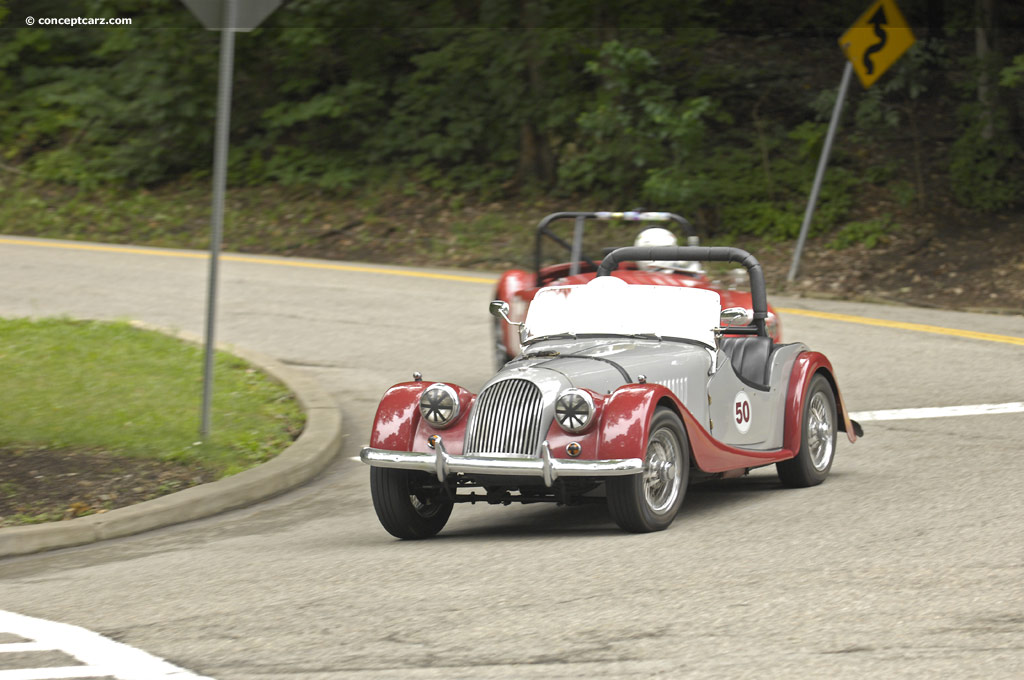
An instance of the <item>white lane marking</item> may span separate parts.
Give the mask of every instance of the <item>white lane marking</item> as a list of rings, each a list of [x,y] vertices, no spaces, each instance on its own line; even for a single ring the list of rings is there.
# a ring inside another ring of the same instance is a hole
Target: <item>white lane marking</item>
[[[883,410],[856,412],[849,414],[852,420],[864,421],[905,420],[994,414],[1017,413],[1024,412],[1024,402],[1011,402],[1000,404],[984,404],[955,406]]]
[[[135,648],[109,639],[97,633],[71,625],[35,618],[0,610],[0,632],[10,633],[30,641],[26,643],[10,643],[0,646],[0,651],[59,651],[71,656],[84,664],[79,666],[0,670],[0,680],[62,680],[66,678],[111,677],[121,680],[213,680],[195,674]],[[29,649],[16,649],[26,645],[35,645]]]
[[[72,667],[50,667],[34,669],[19,669],[4,671],[0,671],[0,677],[4,680],[65,680],[71,678],[95,678],[104,677],[97,673],[103,668],[88,666],[74,666]]]
[[[47,651],[53,648],[49,646],[38,642],[23,642],[21,643],[8,643],[0,644],[0,653],[6,652],[11,653],[42,651]]]

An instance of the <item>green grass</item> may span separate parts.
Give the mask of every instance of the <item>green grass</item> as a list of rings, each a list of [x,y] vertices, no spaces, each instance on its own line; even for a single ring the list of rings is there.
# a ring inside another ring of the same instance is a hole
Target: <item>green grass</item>
[[[156,332],[137,329],[126,323],[82,322],[63,319],[0,319],[0,445],[27,445],[52,448],[98,448],[124,455],[202,464],[218,475],[232,474],[269,459],[287,447],[303,426],[304,416],[288,389],[234,356],[218,351],[215,361],[211,436],[207,442],[197,443],[202,386],[203,349]]]

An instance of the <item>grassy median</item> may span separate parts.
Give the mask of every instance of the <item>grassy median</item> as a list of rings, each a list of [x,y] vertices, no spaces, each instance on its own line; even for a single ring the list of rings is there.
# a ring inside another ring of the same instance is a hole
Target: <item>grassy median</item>
[[[88,322],[59,319],[0,319],[0,526],[61,519],[108,510],[232,474],[265,461],[286,448],[302,429],[305,417],[288,389],[241,360],[226,353],[216,353],[214,376],[212,433],[207,442],[197,442],[202,384],[202,348],[156,332],[142,330],[125,323]]]

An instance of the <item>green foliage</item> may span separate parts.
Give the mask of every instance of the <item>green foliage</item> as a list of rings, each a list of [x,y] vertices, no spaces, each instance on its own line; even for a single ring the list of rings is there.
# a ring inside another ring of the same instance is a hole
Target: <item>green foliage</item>
[[[179,17],[185,9],[170,3],[152,3],[143,12],[140,3],[124,0],[107,2],[68,2],[45,9],[33,4],[38,16],[133,16],[140,25],[109,27],[68,28],[57,26],[38,26],[7,29],[13,39],[0,43],[0,65],[5,66],[6,82],[18,82],[0,102],[0,138],[8,160],[23,161],[28,172],[35,177],[91,188],[104,183],[151,184],[196,166],[200,158],[209,159],[211,109],[214,89],[215,37],[205,32],[146,28]],[[17,16],[30,14],[16,1]]]
[[[888,188],[903,209],[907,209],[911,207],[917,199],[917,192],[912,183],[905,180],[898,180],[889,183]]]
[[[916,42],[882,78],[857,98],[854,117],[857,130],[864,136],[875,135],[880,128],[897,128],[906,124],[919,100],[926,96],[937,84],[938,74],[949,68],[950,63],[945,46],[937,40]]]
[[[1003,126],[997,126],[994,137],[986,140],[981,123],[975,123],[955,142],[951,150],[950,175],[954,196],[959,203],[970,208],[992,211],[1007,207],[1019,201],[1024,192],[1024,171],[1019,160],[1022,148]]]
[[[828,243],[827,248],[838,250],[847,248],[857,245],[863,245],[870,250],[884,242],[893,228],[891,215],[886,214],[882,217],[863,221],[850,222],[844,225]]]
[[[395,83],[396,99],[391,109],[386,134],[372,142],[371,147],[380,157],[393,159],[419,173],[432,185],[445,191],[455,191],[466,183],[475,184],[507,181],[515,173],[515,152],[519,130],[513,121],[501,118],[506,96],[522,95],[522,83],[510,83],[508,78],[496,78],[504,60],[501,50],[503,42],[496,31],[482,29],[451,32],[439,38],[434,48],[411,57],[415,70]],[[513,92],[503,93],[491,88],[499,84],[513,86]]]
[[[789,238],[798,234],[803,197],[809,189],[826,127],[806,120],[785,131],[776,126],[772,133],[758,138],[752,130],[743,130],[721,104],[708,95],[681,100],[676,85],[669,82],[658,59],[647,49],[612,41],[604,44],[597,59],[587,62],[585,71],[598,79],[599,91],[578,119],[577,144],[565,149],[559,178],[564,188],[585,192],[618,195],[691,214],[701,213],[712,230],[774,238]],[[828,177],[815,225],[823,232],[849,208],[848,192],[856,183],[850,174],[836,168]]]
[[[681,104],[677,103],[672,87],[654,76],[658,63],[648,50],[613,41],[603,45],[598,60],[588,62],[584,71],[600,79],[598,94],[578,118],[578,143],[564,155],[560,178],[565,189],[590,192],[610,189],[617,192],[642,183],[651,169],[681,163],[695,150],[704,127],[703,119],[714,105],[708,97],[698,97]]]
[[[1011,64],[1003,68],[1000,72],[1000,85],[1004,87],[1016,87],[1024,84],[1024,53],[1014,56]]]
[[[598,196],[605,205],[647,206],[682,211],[710,233],[790,238],[798,229],[836,92],[814,62],[827,53],[839,63],[835,38],[864,7],[847,0],[806,12],[800,3],[710,2],[704,0],[589,3],[548,0],[503,3],[484,0],[289,0],[254,31],[236,35],[229,183],[257,187],[278,185],[312,193],[347,195],[398,176],[416,190],[488,200],[514,195]],[[220,35],[203,29],[179,0],[4,0],[0,12],[8,11],[0,55],[0,171],[74,187],[90,195],[205,178],[210,168]],[[969,8],[946,7],[948,40],[921,39],[869,91],[853,90],[833,155],[813,225],[820,234],[841,222],[861,181],[891,185],[912,169],[915,186],[900,185],[903,205],[927,205],[926,180],[948,166],[954,195],[965,205],[993,209],[1011,204],[1020,187],[1021,110],[1024,55],[999,63],[995,118],[1005,121],[994,139],[972,128],[978,118],[965,118],[952,149],[929,124],[961,102],[976,100],[977,74],[963,57],[971,52]],[[132,16],[131,27],[26,27],[21,20],[29,12],[38,16]],[[912,139],[913,149],[895,162],[877,148],[894,139]],[[1021,52],[1020,37],[1006,32],[1000,39],[1008,55]],[[98,235],[104,230],[91,223],[75,230]],[[906,7],[912,22],[925,10]],[[195,227],[183,219],[176,229]]]
[[[653,171],[645,185],[645,196],[658,205],[677,206],[682,213],[703,213],[712,232],[762,237],[777,240],[795,238],[798,234],[825,133],[825,125],[806,120],[783,134],[776,134],[762,144],[760,151],[753,134],[736,135],[732,143],[708,149],[685,166]],[[826,175],[812,224],[812,234],[824,233],[846,214],[852,202],[852,191],[861,182],[852,172],[834,162]]]
[[[1024,71],[1024,54],[1020,54],[1007,66],[999,70],[1000,55],[994,52],[983,56],[979,55],[961,60],[974,77],[959,84],[961,91],[968,102],[959,106],[957,112],[961,133],[952,146],[949,157],[949,174],[954,196],[958,203],[967,207],[987,211],[994,211],[1020,204],[1024,188],[1024,165],[1021,161],[1024,139],[1020,130],[1021,104],[1024,100],[1020,88]]]

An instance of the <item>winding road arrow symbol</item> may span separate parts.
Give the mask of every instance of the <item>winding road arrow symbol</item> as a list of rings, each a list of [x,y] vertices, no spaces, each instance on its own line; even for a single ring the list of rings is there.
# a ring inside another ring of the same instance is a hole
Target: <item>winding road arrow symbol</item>
[[[856,21],[838,40],[839,45],[864,87],[868,88],[890,68],[915,42],[914,35],[905,18],[894,0],[875,0]]]
[[[871,55],[882,50],[886,44],[887,40],[887,33],[882,26],[888,23],[885,13],[884,8],[880,6],[874,14],[867,22],[873,25],[875,34],[879,38],[879,42],[872,45],[866,50],[863,56],[863,61],[867,75],[873,74],[874,70],[874,64]]]

